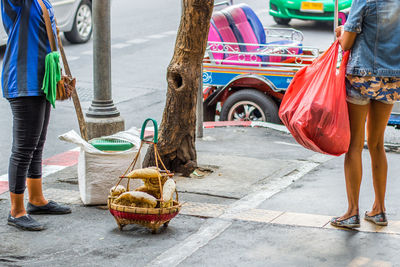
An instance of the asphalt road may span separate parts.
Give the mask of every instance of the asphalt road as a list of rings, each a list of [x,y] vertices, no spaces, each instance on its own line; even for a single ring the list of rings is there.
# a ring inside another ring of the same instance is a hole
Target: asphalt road
[[[139,1],[119,0],[112,3],[112,74],[113,98],[115,103],[126,123],[126,128],[134,126],[139,127],[146,117],[151,117],[160,120],[164,105],[166,89],[166,69],[172,56],[181,10],[179,1],[173,0]],[[93,85],[92,41],[81,45],[72,45],[65,41],[65,49],[70,62],[72,72],[77,78],[77,86],[84,110],[88,108],[92,99]],[[72,102],[57,103],[57,108],[53,110],[44,156],[46,158],[74,147],[73,145],[64,143],[58,140],[57,136],[73,129],[78,130],[78,126],[74,111]],[[320,23],[309,21],[292,20],[291,26],[302,31],[305,36],[304,45],[316,45],[321,49],[326,49],[333,40],[332,25],[328,23]],[[6,174],[12,139],[12,125],[9,104],[5,99],[0,99],[0,167],[0,174]],[[247,1],[235,1],[235,3],[244,2],[250,5],[259,16],[265,26],[277,26],[268,14],[268,1],[249,0]],[[4,53],[4,47],[0,52],[1,58]]]

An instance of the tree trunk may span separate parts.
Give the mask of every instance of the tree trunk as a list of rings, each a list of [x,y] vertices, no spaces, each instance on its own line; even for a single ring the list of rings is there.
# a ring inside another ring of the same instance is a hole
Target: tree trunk
[[[157,148],[163,161],[168,169],[175,172],[179,172],[187,176],[197,167],[197,162],[195,146],[197,92],[199,88],[199,83],[201,76],[201,67],[207,42],[210,20],[213,8],[214,0],[182,0],[182,15],[175,46],[174,54],[167,70],[167,75],[168,89],[166,99],[166,103],[160,128]],[[143,164],[145,166],[154,165],[154,153],[152,148],[147,151]]]

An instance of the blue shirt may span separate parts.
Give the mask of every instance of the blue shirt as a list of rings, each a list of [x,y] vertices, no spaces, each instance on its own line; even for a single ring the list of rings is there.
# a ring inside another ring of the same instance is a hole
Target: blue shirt
[[[3,24],[8,36],[7,46],[4,57],[2,75],[2,82],[3,96],[6,98],[12,98],[26,96],[38,96],[43,94],[41,89],[45,70],[45,57],[51,51],[41,7],[37,0],[1,0],[1,8]],[[48,0],[42,0],[49,11],[50,17],[52,22],[53,34],[56,34],[56,27],[53,8]]]
[[[353,2],[348,19],[344,27],[345,31],[358,33],[356,39],[351,51],[350,58],[347,67],[347,74],[362,76],[397,77],[400,77],[400,0],[353,0]]]

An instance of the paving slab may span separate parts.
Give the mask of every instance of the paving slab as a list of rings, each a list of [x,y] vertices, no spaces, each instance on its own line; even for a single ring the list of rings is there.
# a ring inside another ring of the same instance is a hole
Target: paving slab
[[[278,172],[287,174],[302,166],[303,162],[299,161],[294,161],[271,159],[259,159],[251,157],[241,157],[224,154],[206,153],[201,153],[198,157],[198,163],[202,166],[214,166],[214,172],[206,176],[202,179],[179,177],[176,178],[179,191],[213,195],[217,196],[235,198],[241,198],[255,189],[251,188],[255,185],[267,184],[269,179],[275,178]]]
[[[400,260],[399,248],[400,236],[396,235],[387,235],[348,231],[341,231],[329,229],[312,228],[244,221],[234,221],[231,226],[211,241],[207,245],[200,248],[192,255],[181,262],[178,266],[383,266],[399,266]],[[361,264],[361,259],[365,265]]]
[[[344,158],[342,157],[335,158],[320,165],[301,179],[295,182],[290,186],[259,206],[258,208],[283,211],[325,215],[341,215],[347,208],[347,203],[343,165]],[[392,220],[400,220],[400,207],[399,203],[400,187],[400,180],[398,179],[400,171],[400,154],[396,153],[387,153],[388,163],[389,167],[388,172],[388,178],[386,204],[388,218]],[[363,155],[363,178],[361,186],[360,199],[360,215],[371,208],[374,200],[370,161],[368,150],[364,150]]]

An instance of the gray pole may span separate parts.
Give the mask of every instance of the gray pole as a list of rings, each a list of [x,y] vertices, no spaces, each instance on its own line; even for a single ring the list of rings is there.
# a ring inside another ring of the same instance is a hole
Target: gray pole
[[[201,67],[199,86],[197,97],[197,104],[196,111],[197,115],[196,124],[196,137],[199,138],[203,138],[203,68]]]
[[[93,0],[93,19],[94,23],[93,36],[93,64],[94,90],[93,99],[88,111],[86,114],[88,123],[88,131],[89,139],[100,136],[114,133],[124,129],[124,122],[120,115],[120,114],[113,102],[112,96],[111,73],[111,43],[110,6],[110,0]]]
[[[338,1],[340,0],[335,0],[334,18],[334,24],[333,22],[334,28],[334,41],[336,41],[336,36],[335,31],[338,26],[338,14],[339,16]]]

